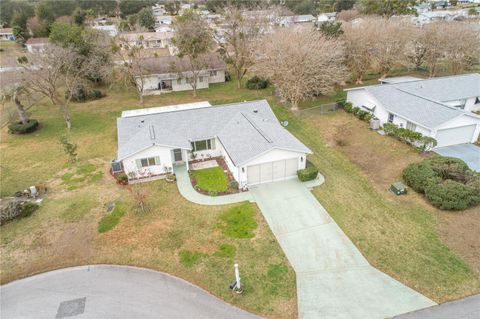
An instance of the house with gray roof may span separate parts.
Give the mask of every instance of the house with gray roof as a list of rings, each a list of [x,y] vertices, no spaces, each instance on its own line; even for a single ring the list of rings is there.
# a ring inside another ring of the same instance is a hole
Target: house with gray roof
[[[121,117],[117,119],[118,147],[117,157],[114,163],[118,170],[124,171],[132,180],[147,176],[162,176],[172,171],[174,165],[185,165],[189,170],[189,160],[205,160],[217,157],[222,157],[235,180],[243,187],[256,184],[295,178],[298,170],[306,167],[306,157],[311,151],[283,127],[275,116],[266,100],[254,101],[214,106],[204,102],[128,111],[122,113]]]
[[[137,85],[142,86],[144,95],[148,95],[178,91],[193,90],[192,81],[193,75],[189,60],[185,57],[181,58],[177,56],[164,56],[160,57],[144,58],[140,62],[143,66],[140,73],[136,74]],[[197,89],[209,88],[209,85],[213,83],[221,83],[225,81],[226,64],[219,54],[213,53],[209,53],[202,56],[198,59],[198,64],[202,66],[197,73]]]
[[[380,124],[389,123],[415,131],[437,139],[437,147],[468,143],[473,143],[478,140],[480,129],[480,117],[472,112],[480,111],[480,73],[425,79],[410,77],[400,77],[389,79],[383,79],[379,85],[347,89],[347,101],[353,105],[371,113],[380,120]]]

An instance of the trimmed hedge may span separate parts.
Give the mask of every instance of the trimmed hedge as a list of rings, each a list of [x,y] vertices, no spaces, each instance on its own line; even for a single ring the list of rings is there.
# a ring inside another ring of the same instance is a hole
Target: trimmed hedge
[[[21,122],[17,122],[13,123],[8,126],[9,132],[13,134],[27,134],[33,132],[37,129],[39,125],[38,121],[34,119],[30,119],[27,123],[28,124],[24,124]]]
[[[462,210],[475,205],[480,204],[480,174],[470,170],[466,163],[459,159],[455,158],[436,156],[416,163],[412,163],[403,170],[403,178],[410,187],[419,193],[423,193],[432,205],[444,210]]]
[[[253,76],[253,77],[249,79],[246,83],[246,87],[251,90],[257,90],[264,89],[268,87],[268,81],[260,78],[257,76]]]
[[[297,175],[300,181],[304,182],[307,181],[313,180],[317,177],[318,173],[318,169],[316,168],[314,164],[307,160],[306,164],[306,168],[297,171]]]
[[[347,113],[351,113],[361,120],[369,122],[373,117],[373,114],[362,109],[358,107],[353,107],[353,106],[351,102],[347,102],[342,104],[344,109]]]
[[[433,138],[428,136],[424,136],[420,133],[404,128],[398,127],[397,125],[390,123],[386,123],[382,126],[384,130],[387,135],[392,136],[402,141],[419,149],[424,152],[431,149],[437,145],[437,141]]]

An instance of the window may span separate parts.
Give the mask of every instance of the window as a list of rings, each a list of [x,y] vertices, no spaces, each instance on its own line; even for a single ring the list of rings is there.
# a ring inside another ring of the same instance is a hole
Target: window
[[[477,97],[474,104],[480,104],[480,97]]]
[[[199,82],[202,83],[203,81],[203,77],[199,77]]]
[[[210,70],[210,76],[214,77],[217,76],[217,71],[216,70],[212,70],[211,72]]]
[[[152,157],[139,159],[136,160],[136,164],[138,169],[151,166],[160,165],[160,159],[157,155],[156,157]]]
[[[177,79],[177,83],[178,85],[182,84],[182,79],[180,78],[181,79]]]
[[[389,123],[393,123],[394,118],[394,114],[390,113],[388,115],[388,121]]]
[[[211,139],[207,140],[201,140],[199,141],[191,142],[193,152],[194,151],[199,151],[215,149],[215,141],[214,139]]]
[[[416,125],[413,123],[407,121],[407,123],[406,128],[412,131],[415,131],[416,129]]]

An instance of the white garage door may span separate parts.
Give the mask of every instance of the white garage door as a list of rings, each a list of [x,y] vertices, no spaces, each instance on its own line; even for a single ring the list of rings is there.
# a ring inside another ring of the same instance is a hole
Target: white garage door
[[[298,159],[296,158],[284,160],[271,162],[249,166],[247,166],[247,174],[248,184],[250,185],[269,182],[282,180],[287,179],[293,177],[297,175],[298,165]]]
[[[467,125],[469,126],[464,126],[447,129],[438,130],[437,132],[436,139],[438,143],[437,147],[453,145],[457,144],[470,143],[476,128],[476,125]]]

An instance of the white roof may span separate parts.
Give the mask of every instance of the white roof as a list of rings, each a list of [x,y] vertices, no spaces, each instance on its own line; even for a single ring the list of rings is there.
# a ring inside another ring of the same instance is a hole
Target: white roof
[[[143,115],[156,114],[168,112],[187,110],[197,109],[201,108],[210,107],[211,105],[207,100],[202,102],[197,102],[181,104],[167,106],[147,108],[142,109],[138,109],[123,111],[121,117],[125,118],[128,117],[139,116]]]

